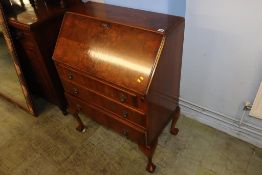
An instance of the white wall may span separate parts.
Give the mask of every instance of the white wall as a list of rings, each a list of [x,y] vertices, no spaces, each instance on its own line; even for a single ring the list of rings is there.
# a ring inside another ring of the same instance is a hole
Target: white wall
[[[185,7],[186,1],[184,0],[104,0],[105,3],[110,4],[127,7],[151,11],[162,13],[175,15],[180,16],[184,16],[185,14]]]
[[[262,147],[262,121],[246,116],[243,124],[240,128],[236,125],[240,119],[243,112],[243,102],[247,100],[253,101],[262,78],[262,1],[260,0],[197,0],[187,0],[186,25],[183,62],[181,93],[183,112],[203,122],[222,130],[225,130],[231,134],[251,142]]]

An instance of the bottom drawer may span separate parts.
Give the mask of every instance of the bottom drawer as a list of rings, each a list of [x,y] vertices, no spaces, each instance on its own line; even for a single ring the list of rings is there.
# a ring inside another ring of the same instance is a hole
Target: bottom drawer
[[[80,109],[82,113],[86,115],[91,118],[98,123],[113,130],[131,140],[139,144],[145,144],[145,131],[125,121],[123,121],[117,117],[109,113],[83,101],[71,95],[66,93],[66,96],[69,104],[69,108],[74,109]]]

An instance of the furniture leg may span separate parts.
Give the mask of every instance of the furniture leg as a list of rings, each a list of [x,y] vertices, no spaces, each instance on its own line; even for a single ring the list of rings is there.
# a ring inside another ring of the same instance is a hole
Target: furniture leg
[[[81,132],[85,132],[85,127],[83,123],[78,114],[78,112],[75,112],[73,115],[77,121],[78,122],[78,126],[76,128],[77,131]]]
[[[148,147],[144,145],[139,145],[140,150],[146,155],[148,159],[148,163],[146,169],[148,172],[153,173],[155,171],[156,165],[152,162],[152,158],[156,147],[157,145],[157,140],[152,146]]]
[[[68,113],[67,110],[63,109],[59,109],[61,110],[63,115],[65,116],[69,114]]]
[[[176,124],[179,118],[180,114],[180,108],[178,105],[173,114],[173,118],[171,127],[170,132],[171,134],[176,135],[179,133],[179,129],[177,127],[176,129]]]
[[[59,108],[64,116],[66,116],[68,113],[67,108],[64,106],[59,106]]]

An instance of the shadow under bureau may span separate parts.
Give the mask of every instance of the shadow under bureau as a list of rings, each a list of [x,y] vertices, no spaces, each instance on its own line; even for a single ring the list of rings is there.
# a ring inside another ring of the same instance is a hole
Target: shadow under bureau
[[[100,124],[113,130],[121,134],[127,138],[137,143],[139,147],[148,158],[147,171],[154,172],[155,166],[152,162],[152,157],[157,144],[158,137],[168,122],[172,119],[171,133],[175,135],[179,132],[175,125],[179,115],[178,99],[179,95],[182,50],[184,29],[184,18],[125,8],[91,2],[75,7],[65,14],[53,57],[60,77],[65,90],[65,94],[69,104],[69,110],[74,116],[78,122],[77,130],[84,131],[84,125],[78,115],[80,112],[91,118]]]

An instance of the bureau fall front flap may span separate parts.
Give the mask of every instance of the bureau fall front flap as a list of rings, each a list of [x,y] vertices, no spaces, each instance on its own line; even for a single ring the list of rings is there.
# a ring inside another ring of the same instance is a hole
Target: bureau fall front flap
[[[143,29],[96,19],[86,16],[73,13],[67,13],[64,18],[54,54],[53,59],[58,62],[62,62],[62,63],[91,75],[108,82],[133,91],[143,95],[146,94],[156,65],[161,52],[161,46],[164,41],[164,35],[160,33]]]

